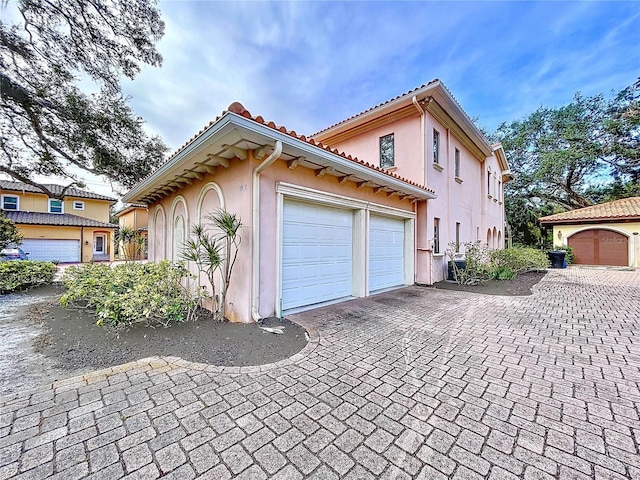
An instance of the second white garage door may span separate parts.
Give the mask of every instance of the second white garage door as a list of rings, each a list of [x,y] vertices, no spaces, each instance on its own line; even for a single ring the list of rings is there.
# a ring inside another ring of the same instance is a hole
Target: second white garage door
[[[29,253],[28,260],[42,260],[49,261],[56,260],[60,262],[80,262],[80,242],[76,240],[40,239],[25,239],[20,247],[25,251]]]
[[[315,304],[352,295],[352,273],[353,215],[351,211],[321,205],[285,200],[283,209],[282,288],[282,306],[283,310]]]
[[[370,219],[369,250],[369,292],[402,285],[405,281],[404,268],[404,220],[371,215]]]

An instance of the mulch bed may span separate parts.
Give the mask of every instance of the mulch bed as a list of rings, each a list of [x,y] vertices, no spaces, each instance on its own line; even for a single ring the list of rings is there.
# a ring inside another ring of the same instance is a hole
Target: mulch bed
[[[539,283],[546,274],[546,272],[527,272],[516,276],[514,280],[490,280],[477,285],[460,285],[456,283],[445,281],[434,283],[435,288],[449,290],[478,293],[490,295],[511,296],[526,296],[532,294],[532,287]]]
[[[138,325],[125,329],[114,329],[96,325],[94,315],[88,310],[62,307],[56,301],[48,303],[48,308],[44,309],[39,304],[37,319],[47,332],[35,340],[34,345],[38,351],[53,359],[64,369],[104,368],[152,356],[176,356],[188,361],[198,362],[221,366],[247,366],[271,363],[288,358],[303,349],[307,343],[306,332],[302,327],[285,319],[270,318],[262,321],[261,326],[284,326],[282,335],[262,331],[256,324],[243,324],[218,321],[209,316],[190,322],[176,323],[167,328]]]

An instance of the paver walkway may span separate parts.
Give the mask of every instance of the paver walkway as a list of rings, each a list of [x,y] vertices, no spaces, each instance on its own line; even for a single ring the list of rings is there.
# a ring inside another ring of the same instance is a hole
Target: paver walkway
[[[507,479],[609,479],[640,479],[640,272],[572,268],[565,271],[550,271],[531,297],[495,297],[413,287],[296,315],[295,320],[309,327],[320,339],[290,361],[268,368],[230,371],[174,359],[148,359],[0,400],[0,478],[119,478],[298,479],[302,478],[389,479]]]

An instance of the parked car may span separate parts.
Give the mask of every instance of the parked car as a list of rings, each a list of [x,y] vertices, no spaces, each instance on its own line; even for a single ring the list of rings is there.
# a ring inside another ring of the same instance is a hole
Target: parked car
[[[0,251],[0,261],[7,260],[28,260],[28,255],[30,254],[24,252],[21,248],[16,247],[12,248],[5,248]]]

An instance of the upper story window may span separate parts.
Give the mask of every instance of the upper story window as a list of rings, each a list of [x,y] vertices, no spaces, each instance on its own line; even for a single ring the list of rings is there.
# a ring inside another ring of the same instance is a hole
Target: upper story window
[[[394,165],[394,133],[380,137],[380,167],[385,168],[393,167]]]
[[[56,199],[51,199],[50,197],[49,202],[49,213],[53,213],[60,214],[64,213],[64,205],[62,200]]]
[[[19,197],[15,195],[2,195],[2,209],[5,210],[12,210],[16,211],[19,210]]]
[[[491,169],[488,169],[487,174],[487,194],[490,199],[492,197],[491,192],[492,191],[491,186],[491,177],[492,179],[491,173]]]
[[[440,252],[440,219],[438,218],[434,218],[434,228],[433,249],[433,253],[435,254],[439,254]]]
[[[456,147],[455,151],[454,162],[454,175],[456,178],[460,178],[460,151]]]
[[[74,201],[73,204],[73,209],[76,210],[83,210],[85,209],[85,205],[84,201]]]
[[[498,197],[499,201],[502,201],[502,182],[500,181],[498,181]]]
[[[433,162],[437,164],[439,164],[440,137],[440,133],[435,129],[433,131]]]

